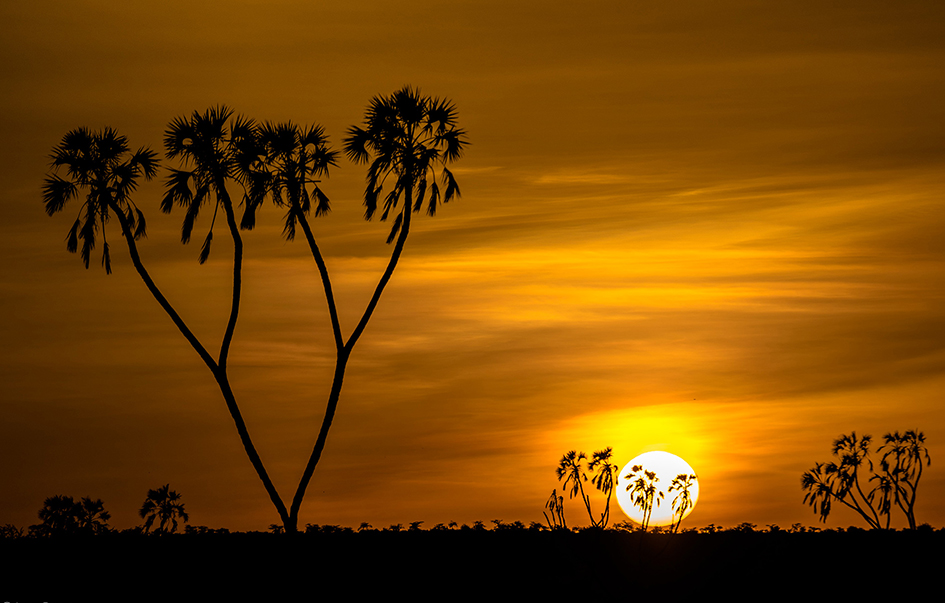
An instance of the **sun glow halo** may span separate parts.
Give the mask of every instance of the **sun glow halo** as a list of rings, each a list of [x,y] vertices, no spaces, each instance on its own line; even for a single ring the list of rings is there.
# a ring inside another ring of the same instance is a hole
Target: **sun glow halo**
[[[650,526],[665,526],[673,523],[673,500],[679,491],[668,492],[674,478],[680,474],[695,475],[695,470],[680,457],[664,451],[651,451],[637,456],[625,465],[619,473],[616,488],[617,499],[621,508],[628,517],[637,524],[643,524],[643,511],[631,501],[631,492],[626,489],[631,482],[627,477],[632,471],[632,466],[641,465],[644,470],[656,472],[658,481],[656,486],[664,495],[662,500],[654,500],[654,507],[650,520]],[[697,478],[689,491],[693,505],[683,514],[684,519],[694,508],[699,496],[699,486]]]

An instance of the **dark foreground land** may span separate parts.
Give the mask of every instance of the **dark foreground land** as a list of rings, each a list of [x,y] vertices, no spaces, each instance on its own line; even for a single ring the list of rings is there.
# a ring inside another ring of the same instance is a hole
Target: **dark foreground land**
[[[276,534],[262,533],[192,534],[157,537],[118,533],[86,538],[0,540],[3,575],[0,592],[3,601],[253,601],[360,600],[365,596],[407,595],[419,600],[469,600],[480,597],[529,600],[546,596],[598,600],[602,596],[617,596],[624,600],[683,600],[717,593],[733,600],[820,601],[866,595],[871,599],[893,593],[905,600],[921,598],[929,585],[938,584],[945,555],[945,531],[889,532],[741,532],[648,534],[613,531],[454,531]]]

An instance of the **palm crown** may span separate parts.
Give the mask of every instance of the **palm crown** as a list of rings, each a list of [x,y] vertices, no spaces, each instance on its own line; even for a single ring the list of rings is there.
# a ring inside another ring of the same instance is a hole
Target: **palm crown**
[[[43,187],[43,198],[47,214],[51,216],[60,211],[69,200],[79,195],[80,188],[86,190],[86,199],[67,237],[67,249],[73,253],[77,251],[80,238],[82,242],[81,257],[87,269],[100,225],[102,230],[103,246],[102,263],[107,273],[111,272],[109,247],[105,235],[105,228],[111,212],[122,212],[136,240],[144,236],[146,227],[144,216],[130,198],[131,193],[136,190],[139,176],[149,180],[156,174],[158,162],[156,153],[146,147],[130,154],[127,138],[109,127],[96,133],[84,127],[69,131],[51,154],[53,171],[65,166],[68,178],[64,178],[55,173],[46,177]]]
[[[225,187],[225,180],[234,179],[245,184],[250,169],[259,159],[255,123],[238,115],[230,122],[233,112],[224,106],[209,109],[202,114],[196,111],[189,117],[177,117],[170,124],[165,133],[164,142],[167,158],[180,158],[188,169],[172,169],[166,183],[167,190],[161,204],[161,211],[169,214],[175,204],[186,208],[181,234],[182,243],[189,242],[196,219],[202,206],[210,201],[211,193],[215,193],[214,216],[198,260],[203,264],[209,256],[213,227],[218,209],[222,207],[226,213],[232,212],[232,204]]]
[[[419,90],[406,87],[386,97],[374,97],[367,113],[363,127],[351,126],[344,141],[345,154],[353,161],[366,164],[373,153],[374,158],[369,167],[364,201],[366,219],[372,219],[386,184],[390,189],[383,201],[381,220],[386,220],[391,210],[396,208],[401,198],[406,199],[403,211],[397,214],[387,242],[392,242],[409,216],[410,210],[418,212],[426,201],[428,215],[435,215],[438,204],[448,202],[461,193],[453,175],[446,166],[461,157],[467,141],[464,130],[457,127],[455,106],[449,101],[422,95]],[[436,172],[438,166],[443,171],[439,181],[445,188],[441,193]]]
[[[290,240],[294,238],[296,225],[301,214],[307,214],[310,210],[313,197],[315,202],[315,216],[322,216],[330,211],[329,199],[317,185],[321,176],[328,176],[329,166],[336,166],[337,152],[329,149],[327,137],[322,127],[316,125],[302,127],[290,122],[275,124],[267,122],[258,129],[259,152],[264,159],[260,168],[250,172],[250,190],[241,226],[245,228],[252,228],[255,223],[255,212],[266,194],[270,194],[275,204],[287,209],[283,234]]]

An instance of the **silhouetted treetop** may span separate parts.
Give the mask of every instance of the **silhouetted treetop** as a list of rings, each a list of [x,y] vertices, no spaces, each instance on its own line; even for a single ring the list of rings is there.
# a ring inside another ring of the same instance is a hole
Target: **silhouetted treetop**
[[[417,90],[406,87],[388,96],[378,96],[373,99],[367,111],[363,127],[353,126],[348,129],[344,144],[345,154],[355,163],[367,163],[372,155],[364,198],[365,218],[370,220],[377,210],[384,187],[389,186],[390,190],[384,198],[381,220],[386,220],[391,210],[395,209],[403,196],[412,206],[412,211],[418,212],[426,201],[428,215],[435,215],[438,204],[448,202],[460,194],[459,186],[446,165],[460,158],[467,144],[466,132],[457,126],[457,113],[452,101],[424,96]],[[402,213],[397,215],[387,243],[394,240],[406,216]],[[436,173],[437,165],[443,171],[439,182],[446,188],[441,192]]]
[[[97,133],[83,127],[69,131],[51,153],[53,172],[65,167],[67,179],[56,173],[48,175],[43,184],[43,198],[46,212],[50,217],[62,210],[67,202],[78,196],[81,190],[86,190],[86,198],[67,237],[67,250],[73,253],[78,250],[78,241],[82,241],[81,257],[86,268],[89,267],[91,252],[95,248],[97,235],[100,227],[103,244],[102,264],[107,273],[111,274],[110,249],[104,233],[111,212],[121,212],[136,240],[146,235],[145,217],[129,196],[136,190],[140,176],[150,181],[155,175],[158,165],[157,154],[148,148],[142,148],[131,154],[127,138],[109,127]]]

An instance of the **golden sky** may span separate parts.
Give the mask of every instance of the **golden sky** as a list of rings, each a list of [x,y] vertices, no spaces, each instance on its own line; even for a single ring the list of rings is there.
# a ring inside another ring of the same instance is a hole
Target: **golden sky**
[[[0,229],[0,523],[33,524],[45,496],[102,497],[117,527],[131,527],[148,489],[168,483],[183,495],[193,524],[260,530],[279,519],[246,457],[211,375],[150,296],[117,242],[112,276],[66,252],[64,239],[78,205],[51,219],[43,211],[40,192],[51,149],[69,129],[110,127],[158,151],[169,120],[222,103],[253,119],[322,124],[337,148],[348,125],[360,124],[369,99],[409,84],[454,101],[472,144],[455,169],[463,198],[415,222],[402,260],[352,358],[334,426],[302,509],[301,523],[333,524],[539,520],[562,452],[613,447],[621,465],[643,451],[661,448],[684,457],[700,475],[700,499],[687,524],[816,524],[817,516],[801,502],[800,473],[829,457],[832,440],[843,433],[922,429],[934,463],[921,479],[918,521],[945,525],[945,415],[945,198],[945,6],[940,2],[599,1],[348,1],[126,2],[80,0],[0,4],[0,134],[0,200],[6,213]],[[290,499],[316,435],[333,369],[333,343],[317,273],[306,246],[281,240],[280,212],[267,205],[258,229],[246,235],[243,304],[230,361],[231,380],[257,446],[284,499]],[[135,201],[148,215],[149,237],[139,248],[155,279],[200,337],[217,346],[225,325],[229,283],[225,237],[218,236],[210,263],[198,266],[199,243],[179,244],[180,213],[161,215],[161,181],[140,188]],[[386,224],[361,220],[364,168],[344,160],[323,185],[334,211],[314,223],[339,299],[344,332],[350,333],[387,261]],[[566,502],[569,524],[588,523],[576,499]],[[827,526],[858,524],[837,509]]]

